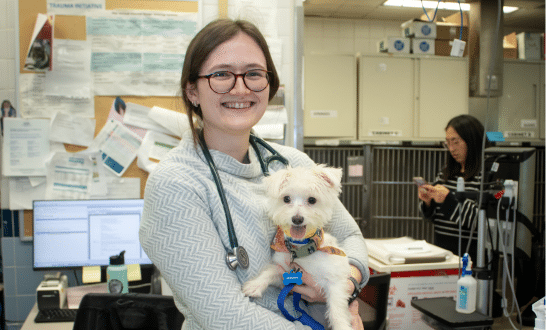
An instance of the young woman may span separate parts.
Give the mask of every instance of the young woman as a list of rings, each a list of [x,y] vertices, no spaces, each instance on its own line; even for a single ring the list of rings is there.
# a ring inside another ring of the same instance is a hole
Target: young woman
[[[276,93],[279,81],[271,56],[264,38],[255,26],[247,22],[222,19],[211,22],[194,37],[186,52],[181,81],[182,95],[192,130],[185,133],[178,147],[174,148],[149,176],[145,192],[145,207],[140,229],[141,244],[172,290],[177,305],[185,317],[184,329],[310,329],[300,323],[287,321],[276,306],[280,288],[270,287],[261,298],[251,299],[244,296],[241,290],[243,283],[256,276],[271,259],[271,247],[276,229],[268,219],[262,201],[264,193],[260,184],[264,175],[260,160],[271,156],[271,151],[262,145],[253,143],[252,128],[264,114],[268,102]],[[352,266],[352,275],[360,285],[366,284],[369,275],[366,244],[356,223],[340,202],[336,206],[333,223],[327,230],[335,236],[348,256]],[[305,284],[296,288],[309,303],[305,308],[312,317],[324,316],[324,297],[313,286],[313,281],[304,273]],[[272,143],[271,147],[288,161],[291,166],[310,166],[314,163],[307,155],[293,148]],[[239,267],[226,264],[226,254],[233,252],[233,231],[240,251],[243,246],[248,255],[249,265],[244,269],[244,253],[238,256]],[[358,316],[358,305],[353,302],[350,306],[354,317],[354,329],[362,329],[362,322]],[[285,167],[281,162],[272,162],[268,170],[272,172]],[[218,187],[212,167],[216,167],[222,190]],[[232,219],[233,230],[227,225],[228,213]],[[286,299],[286,305],[290,312],[291,299]],[[220,198],[223,189],[226,199]],[[224,200],[229,211],[225,211]]]
[[[464,177],[466,191],[479,191],[481,176],[480,169],[484,128],[476,118],[469,115],[461,115],[451,119],[446,126],[446,140],[444,145],[448,150],[447,163],[443,171],[438,174],[435,182],[431,185],[425,185],[418,188],[418,196],[421,201],[420,206],[424,219],[434,222],[435,245],[439,246],[458,254],[459,221],[462,222],[462,230],[461,253],[464,253],[468,242],[473,221],[477,221],[476,216],[479,210],[476,200],[466,198],[460,205],[455,196],[458,177]],[[472,259],[475,260],[476,254],[476,247],[477,229],[475,229],[473,235],[469,253]]]

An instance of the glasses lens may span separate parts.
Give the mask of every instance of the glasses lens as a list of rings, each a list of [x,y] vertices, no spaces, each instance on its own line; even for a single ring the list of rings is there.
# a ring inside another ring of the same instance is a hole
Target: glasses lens
[[[260,70],[252,70],[245,73],[244,78],[244,82],[247,87],[251,90],[257,92],[264,90],[268,86],[269,82],[269,77],[266,71]]]
[[[233,73],[226,71],[219,71],[214,73],[210,76],[209,81],[211,89],[217,93],[226,93],[231,90],[235,83],[235,76]]]

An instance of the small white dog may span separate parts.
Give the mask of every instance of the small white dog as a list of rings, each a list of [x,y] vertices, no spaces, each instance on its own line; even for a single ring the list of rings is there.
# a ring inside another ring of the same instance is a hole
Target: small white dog
[[[242,289],[245,295],[258,298],[269,285],[282,287],[283,273],[290,271],[289,265],[294,261],[311,275],[324,294],[327,306],[327,318],[332,329],[337,330],[351,330],[351,316],[348,308],[350,265],[344,252],[338,247],[336,238],[324,232],[323,227],[332,219],[333,207],[341,190],[341,182],[342,170],[321,165],[317,165],[312,168],[287,168],[262,179],[266,187],[268,214],[278,229],[274,242],[271,246],[275,251],[272,264],[268,265],[257,277],[245,283]]]

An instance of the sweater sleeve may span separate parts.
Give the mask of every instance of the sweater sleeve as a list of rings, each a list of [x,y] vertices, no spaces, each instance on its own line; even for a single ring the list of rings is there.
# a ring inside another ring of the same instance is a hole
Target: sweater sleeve
[[[361,287],[367,283],[370,275],[368,265],[368,256],[367,247],[362,233],[358,225],[354,219],[346,209],[340,200],[338,203],[328,230],[332,235],[336,237],[341,247],[348,257],[350,264],[358,268],[362,275]]]
[[[237,273],[243,271],[240,267],[235,271],[229,270],[225,262],[226,251],[210,216],[206,198],[193,188],[189,175],[172,177],[164,175],[159,179],[152,174],[148,180],[145,192],[145,207],[139,233],[142,247],[159,270],[172,291],[177,305],[186,318],[188,329],[292,329],[296,330],[311,329],[298,322],[290,322],[280,315],[253,302],[243,295]]]

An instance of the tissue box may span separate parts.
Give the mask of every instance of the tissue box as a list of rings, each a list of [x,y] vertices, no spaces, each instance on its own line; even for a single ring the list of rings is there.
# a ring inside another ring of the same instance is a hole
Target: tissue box
[[[415,54],[425,54],[434,55],[435,53],[435,41],[436,40],[432,39],[412,38],[412,52]]]
[[[410,49],[411,47],[409,38],[395,37],[388,37],[378,42],[378,52],[401,53],[410,53]]]
[[[403,23],[401,26],[403,31],[403,37],[425,38],[432,39],[436,39],[437,35],[437,28],[435,22],[427,22],[414,19]]]

